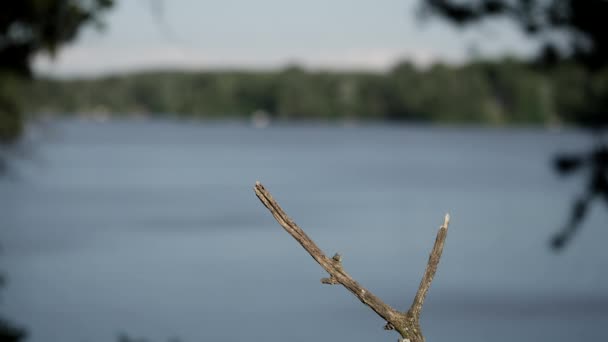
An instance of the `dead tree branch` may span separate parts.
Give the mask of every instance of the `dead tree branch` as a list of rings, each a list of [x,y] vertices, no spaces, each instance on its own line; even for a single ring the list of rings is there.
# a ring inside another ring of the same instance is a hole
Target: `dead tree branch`
[[[320,281],[325,284],[340,284],[352,293],[363,303],[369,307],[387,322],[385,329],[390,330],[395,330],[400,333],[403,342],[425,342],[420,327],[419,318],[425,298],[434,276],[441,256],[448,229],[449,215],[445,216],[444,224],[440,228],[423,277],[411,307],[406,313],[395,310],[357,282],[342,268],[342,257],[336,253],[332,258],[328,258],[318,246],[307,235],[283,210],[261,183],[256,182],[254,189],[257,196],[278,222],[312,257],[319,265],[329,273],[329,278],[324,278]]]

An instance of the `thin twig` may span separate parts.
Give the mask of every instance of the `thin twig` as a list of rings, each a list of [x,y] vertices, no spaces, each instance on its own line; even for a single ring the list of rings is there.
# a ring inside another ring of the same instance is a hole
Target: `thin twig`
[[[362,302],[370,307],[383,318],[390,323],[398,313],[397,311],[384,303],[376,296],[356,282],[356,281],[342,269],[341,260],[329,259],[295,222],[289,218],[267,190],[258,182],[255,187],[256,195],[269,210],[281,226],[300,243],[305,250],[329,273],[331,279],[347,288],[351,292]],[[335,283],[331,280],[327,280],[323,283]]]
[[[418,317],[420,316],[426,295],[429,289],[438,266],[442,253],[446,237],[450,219],[449,214],[445,214],[444,223],[439,230],[432,250],[428,261],[426,269],[413,302],[409,310],[413,316]]]
[[[433,278],[441,255],[446,236],[449,219],[449,215],[446,216],[443,226],[439,230],[422,282],[409,312],[399,312],[383,302],[380,298],[376,296],[353,279],[342,267],[342,258],[338,253],[329,259],[316,244],[307,235],[283,210],[261,183],[256,182],[254,189],[257,196],[268,209],[277,221],[312,257],[319,265],[329,273],[329,278],[324,278],[320,281],[325,284],[341,284],[352,293],[363,303],[368,306],[386,321],[385,329],[398,331],[403,338],[399,341],[416,342],[424,342],[419,323],[419,317],[424,300]]]

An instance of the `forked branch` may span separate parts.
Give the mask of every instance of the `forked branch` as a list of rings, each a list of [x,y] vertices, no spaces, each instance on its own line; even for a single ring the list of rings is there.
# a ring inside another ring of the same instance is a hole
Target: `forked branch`
[[[341,284],[352,293],[363,303],[369,307],[387,322],[385,329],[398,331],[403,338],[399,341],[418,342],[425,342],[419,324],[419,318],[425,298],[437,268],[441,256],[449,222],[449,215],[445,216],[444,224],[440,228],[423,277],[419,288],[410,309],[406,312],[402,312],[395,310],[357,282],[342,268],[341,257],[338,253],[329,259],[322,251],[292,219],[288,217],[283,210],[261,183],[256,182],[254,189],[257,196],[268,209],[277,221],[291,236],[295,238],[320,266],[329,273],[329,278],[324,278],[320,281],[325,284]]]

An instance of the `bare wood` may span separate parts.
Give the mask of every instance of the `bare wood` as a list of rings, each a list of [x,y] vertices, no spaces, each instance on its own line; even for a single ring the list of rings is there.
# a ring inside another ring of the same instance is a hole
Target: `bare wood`
[[[439,231],[422,280],[413,303],[408,312],[399,312],[383,302],[380,298],[376,296],[353,279],[342,267],[342,258],[338,253],[329,259],[318,246],[307,235],[282,209],[260,182],[256,182],[254,189],[257,196],[278,222],[311,256],[318,264],[330,274],[329,278],[324,278],[320,281],[325,284],[340,284],[352,293],[363,303],[369,307],[387,322],[384,329],[398,331],[402,337],[401,342],[425,342],[419,324],[419,317],[423,303],[437,268],[441,256],[449,222],[449,216],[447,214],[444,222]]]
[[[445,214],[444,223],[439,230],[432,250],[428,261],[426,269],[413,302],[409,310],[413,316],[418,317],[421,313],[425,298],[437,269],[442,253],[446,237],[450,219],[449,214]]]
[[[398,314],[397,311],[384,303],[376,296],[356,282],[354,279],[343,270],[341,263],[340,258],[329,259],[320,249],[293,220],[289,218],[267,190],[258,182],[255,187],[256,195],[269,210],[281,226],[300,243],[305,250],[330,274],[330,278],[321,279],[323,283],[338,283],[344,286],[362,302],[370,307],[383,318],[389,322],[393,321]]]

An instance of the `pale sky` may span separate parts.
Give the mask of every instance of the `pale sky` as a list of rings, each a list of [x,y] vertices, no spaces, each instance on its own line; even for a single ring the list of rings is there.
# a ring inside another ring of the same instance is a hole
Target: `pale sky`
[[[42,56],[35,59],[35,70],[59,76],[78,76],[157,68],[202,69],[221,68],[271,69],[295,63],[309,68],[386,70],[399,60],[408,59],[422,66],[438,60],[457,63],[465,60],[474,46],[482,56],[529,55],[534,51],[535,43],[527,39],[509,22],[492,22],[463,31],[456,29],[438,18],[423,23],[414,15],[419,0],[215,0],[118,0],[116,5],[106,16],[107,29],[101,32],[90,29],[83,31],[78,40],[62,49],[55,60]]]

